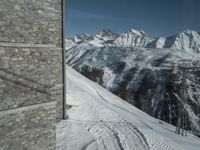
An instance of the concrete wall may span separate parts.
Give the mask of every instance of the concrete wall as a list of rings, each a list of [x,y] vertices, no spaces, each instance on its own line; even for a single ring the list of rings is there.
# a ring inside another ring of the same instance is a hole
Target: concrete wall
[[[62,0],[0,0],[0,150],[9,150],[13,149],[20,150],[26,149],[35,150],[47,150],[56,148],[55,140],[56,136],[55,128],[56,120],[58,121],[62,118],[63,88],[62,63],[62,8]]]

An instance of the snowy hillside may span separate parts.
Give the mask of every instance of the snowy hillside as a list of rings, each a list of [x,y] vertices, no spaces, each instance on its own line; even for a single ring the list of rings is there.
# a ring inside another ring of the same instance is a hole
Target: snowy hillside
[[[200,137],[200,57],[199,48],[200,37],[198,32],[188,30],[168,38],[152,38],[143,31],[130,30],[128,33],[124,33],[120,35],[116,34],[109,30],[102,30],[99,35],[92,38],[86,39],[70,49],[66,50],[66,62],[75,69],[94,81],[101,84],[104,87],[115,94],[154,117],[158,118],[174,125],[177,125],[177,119],[179,100],[183,104],[187,114],[187,128]],[[182,89],[183,86],[181,86],[184,74],[186,77],[186,88]],[[183,92],[186,96],[186,101],[180,100],[176,96],[177,94],[180,98]],[[92,74],[96,74],[96,78]]]
[[[187,137],[174,134],[175,127],[151,117],[118,97],[112,94],[100,86],[89,80],[67,66],[66,68],[67,74],[66,73],[67,85],[67,98],[68,112],[69,119],[61,122],[57,125],[57,150],[62,150],[131,150],[199,150],[200,145],[200,139],[189,133]]]

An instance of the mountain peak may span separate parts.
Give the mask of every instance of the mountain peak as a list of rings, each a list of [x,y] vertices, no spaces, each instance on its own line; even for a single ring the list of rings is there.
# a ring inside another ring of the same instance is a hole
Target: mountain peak
[[[86,33],[79,33],[81,34],[77,34],[76,37],[81,38],[86,38],[90,36]]]
[[[196,33],[196,31],[188,29],[183,32],[190,33]]]
[[[109,29],[104,29],[97,34],[98,35],[103,37],[108,36],[114,36],[118,35],[118,34],[114,32]]]
[[[198,32],[193,30],[188,29],[186,30],[185,30],[181,32],[180,32],[176,35],[180,35],[184,34],[189,35],[193,35],[198,34]]]
[[[146,33],[142,30],[138,30],[132,29],[128,31],[130,33],[142,36],[142,35],[146,35]]]

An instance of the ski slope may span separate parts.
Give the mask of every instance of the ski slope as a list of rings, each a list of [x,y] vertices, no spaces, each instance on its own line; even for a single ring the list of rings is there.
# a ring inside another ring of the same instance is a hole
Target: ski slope
[[[109,92],[100,86],[89,80],[66,65],[66,72],[67,85],[66,87],[67,105],[71,107],[67,111],[69,118],[68,120],[64,120],[57,125],[57,149],[62,150],[199,150],[200,146],[200,139],[189,133],[187,137],[174,134],[175,127],[154,118],[141,111],[118,97]]]

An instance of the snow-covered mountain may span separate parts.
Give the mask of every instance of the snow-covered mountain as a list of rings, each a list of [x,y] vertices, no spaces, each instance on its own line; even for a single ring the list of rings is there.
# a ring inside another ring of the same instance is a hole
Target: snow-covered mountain
[[[186,31],[178,33],[179,34],[166,38],[166,39],[165,43],[164,48],[170,48],[182,50],[189,52],[193,52],[200,53],[200,33],[198,32],[197,32],[190,30],[186,30]]]
[[[96,36],[103,39],[105,41],[111,40],[115,40],[119,35],[120,34],[115,33],[108,29],[103,29],[103,30],[99,32]]]
[[[199,51],[200,47],[199,44],[200,40],[199,33],[194,31],[188,31],[182,32],[174,36],[167,38],[159,37],[161,38],[152,38],[143,31],[130,30],[128,33],[119,35],[109,32],[109,34],[100,34],[92,39],[90,38],[78,43],[78,44],[70,49],[66,50],[66,63],[71,66],[89,78],[97,82],[112,92],[151,115],[158,118],[175,125],[177,122],[178,107],[181,96],[184,90],[186,96],[186,100],[181,102],[187,111],[187,124],[188,130],[192,130],[195,134],[200,136],[200,55]],[[185,73],[186,79],[186,88],[182,90],[181,86],[183,79]],[[115,41],[125,41],[120,44]],[[105,36],[111,37],[106,39]],[[125,34],[124,38],[121,37]],[[130,36],[133,40],[130,40]]]
[[[166,38],[162,37],[153,37],[149,35],[142,30],[136,30],[132,29],[125,33],[119,34],[115,33],[108,29],[103,29],[102,31],[94,36],[90,36],[84,33],[82,34],[70,37],[66,37],[66,50],[71,48],[76,45],[81,43],[88,42],[93,45],[102,47],[103,46],[111,46],[128,47],[133,46],[133,47],[154,48],[168,48],[182,50],[189,52],[193,52],[200,53],[200,33],[195,31],[189,30],[184,31],[172,36]],[[83,36],[79,37],[81,35],[85,35]]]
[[[144,31],[140,30],[141,31],[133,30],[133,29],[131,30],[126,33],[122,33],[114,42],[117,46],[122,46],[127,47],[131,46],[140,47],[146,47],[147,45],[155,40],[155,38],[153,38],[147,35]]]
[[[80,43],[78,42],[84,42],[87,38],[91,37],[89,35],[85,33],[80,33],[82,34],[75,35],[71,37],[66,37],[65,40],[65,48],[68,49],[69,49],[77,45],[78,44]]]
[[[157,119],[153,118],[109,92],[105,89],[84,77],[74,70],[67,66],[66,69],[67,88],[66,93],[68,110],[67,108],[68,119],[57,124],[57,149],[60,150],[127,150],[199,150],[200,144],[200,139],[189,133],[188,136],[182,136],[174,133],[175,127]]]

